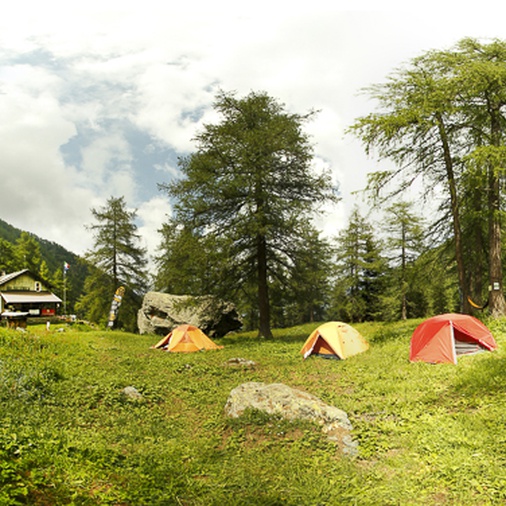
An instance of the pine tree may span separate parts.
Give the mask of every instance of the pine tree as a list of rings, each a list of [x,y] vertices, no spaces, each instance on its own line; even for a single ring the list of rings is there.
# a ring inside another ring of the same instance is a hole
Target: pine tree
[[[214,295],[220,297],[230,297],[230,293],[236,292],[232,282],[233,277],[227,271],[226,256],[222,250],[228,250],[223,240],[218,242],[211,236],[199,234],[197,230],[184,226],[179,226],[172,220],[168,220],[159,231],[161,239],[158,249],[158,254],[155,258],[156,272],[154,280],[155,290],[178,295]]]
[[[85,318],[95,322],[106,323],[111,302],[116,289],[120,286],[124,286],[126,290],[122,304],[118,324],[131,331],[136,330],[136,316],[141,302],[141,298],[147,288],[146,257],[146,250],[139,245],[140,240],[135,223],[136,211],[128,211],[123,197],[118,198],[110,197],[104,207],[91,210],[96,222],[88,228],[94,232],[94,248],[86,254],[87,261],[94,267],[85,282],[85,294],[80,300],[77,306],[78,310],[84,313]]]
[[[17,267],[16,266],[15,249],[12,244],[8,241],[0,238],[0,272],[5,272],[7,273],[15,271]]]

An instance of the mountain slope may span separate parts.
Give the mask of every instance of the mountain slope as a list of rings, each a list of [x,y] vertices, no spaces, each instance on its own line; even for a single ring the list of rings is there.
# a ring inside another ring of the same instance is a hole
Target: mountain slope
[[[67,263],[71,266],[66,275],[66,290],[67,312],[72,312],[76,302],[82,293],[85,280],[88,274],[88,269],[84,259],[66,249],[62,246],[58,244],[39,237],[31,233],[29,234],[39,243],[41,256],[46,263],[50,272],[52,278],[58,269],[63,270],[64,263]],[[23,231],[15,227],[0,219],[0,238],[14,245],[21,235]],[[63,298],[63,278],[58,285],[53,287],[56,294]]]

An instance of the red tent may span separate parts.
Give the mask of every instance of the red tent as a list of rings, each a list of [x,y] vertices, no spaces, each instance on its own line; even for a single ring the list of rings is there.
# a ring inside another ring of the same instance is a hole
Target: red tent
[[[428,319],[420,324],[415,330],[411,338],[410,355],[410,361],[423,361],[431,363],[443,363],[447,362],[457,364],[457,359],[459,355],[475,353],[486,350],[491,351],[496,349],[497,345],[490,331],[481,321],[474,317],[462,314],[443,314]]]

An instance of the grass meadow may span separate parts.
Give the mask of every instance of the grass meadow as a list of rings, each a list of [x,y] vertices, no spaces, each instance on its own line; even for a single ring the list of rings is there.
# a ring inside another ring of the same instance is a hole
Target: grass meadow
[[[159,337],[67,327],[29,327],[27,333],[0,328],[0,505],[298,505],[506,505],[506,320],[487,322],[499,346],[498,351],[459,358],[458,366],[408,362],[410,336],[420,320],[394,323],[370,323],[354,325],[371,344],[369,351],[343,361],[310,358],[304,361],[298,351],[317,323],[274,331],[274,341],[259,340],[254,333],[239,333],[217,340],[223,350],[190,354],[171,354],[149,348]],[[357,457],[344,457],[316,426],[308,422],[290,422],[254,411],[234,421],[224,416],[224,406],[232,388],[249,381],[278,382],[307,391],[346,411],[354,428],[352,436],[360,444]],[[233,357],[255,361],[255,368],[236,368],[223,365]],[[141,399],[129,399],[121,390],[132,385],[143,395]]]

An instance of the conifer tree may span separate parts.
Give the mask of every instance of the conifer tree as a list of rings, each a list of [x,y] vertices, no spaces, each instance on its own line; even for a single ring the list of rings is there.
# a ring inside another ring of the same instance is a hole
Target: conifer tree
[[[370,87],[368,91],[379,105],[379,110],[357,120],[350,130],[362,140],[367,152],[377,151],[380,158],[388,158],[397,164],[392,170],[374,172],[370,175],[369,189],[376,195],[385,189],[395,195],[413,186],[413,181],[420,180],[424,186],[423,195],[440,192],[443,196],[435,224],[439,225],[440,220],[447,220],[453,239],[455,260],[461,297],[461,311],[471,312],[470,290],[481,291],[483,283],[481,278],[486,263],[489,286],[489,310],[493,317],[506,315],[506,300],[503,293],[502,240],[502,211],[504,195],[504,168],[506,164],[506,87],[506,42],[497,39],[487,43],[466,37],[447,51],[430,51],[414,59],[404,68],[398,69],[382,84]],[[468,255],[470,251],[483,251],[489,256],[471,277],[476,264],[474,255]],[[468,234],[469,226],[480,234]]]
[[[16,268],[19,270],[24,269],[28,269],[35,274],[38,274],[41,261],[40,245],[33,235],[27,232],[22,231],[19,238],[17,240],[14,248],[15,262]]]
[[[105,205],[101,208],[91,210],[96,222],[88,228],[94,232],[94,248],[86,254],[86,258],[93,268],[85,283],[85,293],[78,303],[77,307],[89,320],[102,323],[106,322],[111,302],[116,289],[120,286],[124,286],[126,291],[121,307],[121,311],[119,320],[126,329],[132,331],[136,330],[136,316],[141,302],[141,298],[147,287],[146,258],[146,250],[140,246],[140,239],[135,222],[136,211],[128,211],[124,197],[117,198],[110,197]]]
[[[304,223],[311,220],[311,213],[320,208],[324,202],[336,198],[329,173],[316,173],[312,167],[313,150],[308,137],[302,130],[302,125],[313,116],[312,112],[306,115],[291,114],[285,111],[285,107],[264,93],[252,93],[239,100],[233,94],[221,92],[217,97],[215,108],[222,118],[220,123],[206,125],[196,138],[197,151],[179,161],[183,178],[172,183],[160,185],[176,200],[176,222],[202,236],[211,237],[217,244],[222,245],[223,259],[232,273],[236,287],[242,288],[244,293],[251,293],[251,287],[256,286],[259,336],[271,338],[271,299],[270,290],[277,274],[293,265],[291,244]]]
[[[422,252],[423,244],[423,234],[422,219],[413,213],[413,203],[403,202],[398,202],[391,205],[387,210],[386,218],[382,229],[386,234],[386,246],[388,250],[390,264],[392,268],[392,277],[395,281],[392,292],[397,294],[396,300],[400,300],[400,317],[404,320],[408,318],[408,295],[410,288],[413,284],[413,270],[414,262]]]
[[[381,305],[384,288],[384,275],[387,267],[385,258],[381,255],[381,244],[375,235],[371,225],[360,213],[356,207],[350,217],[348,227],[339,234],[337,241],[335,293],[331,311],[333,319],[342,319],[346,321],[358,322],[377,319],[381,319],[382,311]]]
[[[8,241],[4,239],[0,238],[0,272],[4,272],[8,273],[16,270],[16,266],[15,251],[13,245]]]

